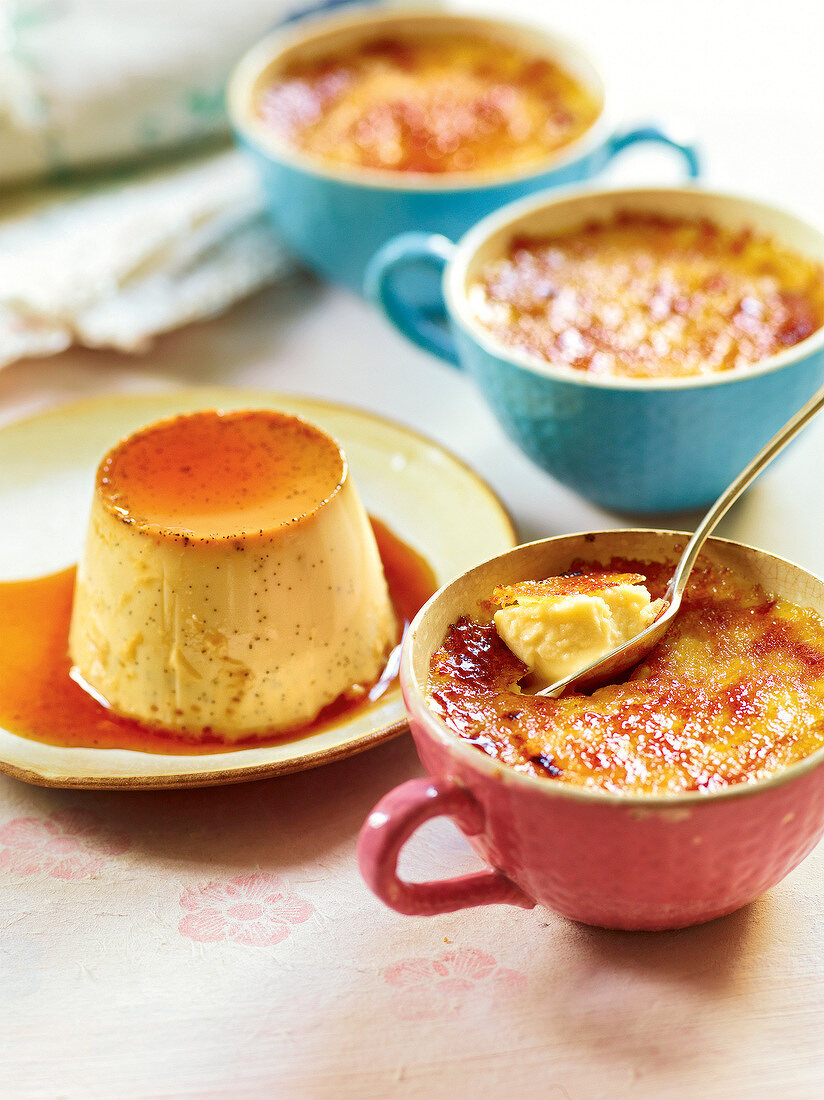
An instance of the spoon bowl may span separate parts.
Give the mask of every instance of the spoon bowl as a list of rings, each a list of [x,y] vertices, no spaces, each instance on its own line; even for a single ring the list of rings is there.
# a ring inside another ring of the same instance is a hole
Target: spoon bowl
[[[589,691],[617,680],[619,676],[641,663],[657,644],[669,628],[681,605],[681,592],[671,600],[668,595],[661,613],[651,624],[640,633],[581,670],[571,673],[562,679],[534,693],[541,696],[557,697],[569,688],[579,691]]]

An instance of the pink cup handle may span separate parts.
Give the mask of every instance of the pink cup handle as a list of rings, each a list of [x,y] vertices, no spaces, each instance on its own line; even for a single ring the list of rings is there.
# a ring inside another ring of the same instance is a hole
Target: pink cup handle
[[[511,904],[530,909],[536,904],[502,873],[492,869],[441,881],[411,883],[401,880],[397,874],[397,861],[402,847],[419,826],[432,817],[447,815],[454,819],[466,835],[475,835],[483,830],[483,817],[481,809],[470,792],[450,779],[412,779],[391,791],[376,805],[362,828],[358,843],[358,856],[361,873],[369,887],[385,904],[401,913],[412,915],[430,915],[488,904]]]

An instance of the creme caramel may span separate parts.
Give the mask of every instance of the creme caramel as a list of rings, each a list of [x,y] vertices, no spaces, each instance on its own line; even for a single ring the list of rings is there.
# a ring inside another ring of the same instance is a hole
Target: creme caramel
[[[78,570],[69,638],[74,675],[117,713],[192,738],[201,736],[232,741],[292,728],[311,721],[343,692],[360,693],[377,678],[397,637],[397,627],[372,530],[338,445],[318,429],[294,417],[267,409],[228,413],[208,411],[178,417],[149,426],[118,444],[104,459],[98,471],[85,550]]]
[[[824,325],[824,275],[821,265],[750,229],[730,230],[706,220],[687,220],[626,211],[612,218],[548,237],[515,237],[505,254],[482,265],[468,289],[470,307],[477,321],[501,342],[551,363],[595,375],[654,379],[709,375],[753,365],[800,342]]]
[[[398,647],[390,653],[377,681],[363,694],[344,691],[309,723],[287,731],[257,731],[248,738],[227,742],[218,735],[207,735],[201,730],[193,737],[119,715],[71,678],[67,648],[76,572],[73,567],[60,573],[33,579],[0,583],[0,727],[17,735],[56,746],[113,749],[184,755],[228,751],[301,738],[322,732],[344,717],[367,714],[371,708],[382,707],[384,694],[396,683]],[[370,521],[374,533],[397,622],[408,625],[438,585],[429,564],[382,523],[373,517]]]
[[[503,643],[492,622],[463,618],[451,626],[431,660],[427,694],[431,707],[456,734],[518,771],[576,786],[629,794],[666,795],[689,791],[709,791],[754,781],[774,774],[824,746],[824,622],[817,614],[770,595],[725,570],[699,563],[689,582],[679,614],[662,640],[624,682],[603,687],[589,695],[571,693],[555,699],[521,693],[519,683],[528,669]],[[641,575],[654,598],[663,596],[672,568],[658,563],[616,560],[604,566],[575,562],[575,569],[588,573],[604,569]]]
[[[287,64],[263,77],[256,98],[256,113],[270,130],[296,150],[329,164],[377,170],[416,173],[487,173],[532,168],[581,136],[595,122],[601,107],[597,97],[553,59],[477,33],[421,33],[383,34],[338,52]]]

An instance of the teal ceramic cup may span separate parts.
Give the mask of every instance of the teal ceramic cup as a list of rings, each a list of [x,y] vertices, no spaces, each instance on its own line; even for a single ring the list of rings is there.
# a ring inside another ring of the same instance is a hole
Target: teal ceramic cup
[[[467,293],[483,263],[504,254],[513,236],[539,236],[568,231],[625,211],[710,221],[734,229],[748,227],[824,265],[824,233],[790,213],[752,199],[695,188],[657,188],[547,193],[512,204],[482,220],[456,244],[439,234],[409,233],[390,241],[374,258],[367,274],[367,291],[394,324],[410,341],[470,373],[509,437],[544,470],[585,497],[617,511],[662,512],[701,507],[711,502],[824,381],[824,328],[789,349],[755,364],[712,375],[671,379],[636,379],[590,375],[564,364],[556,365],[500,342],[474,318]],[[405,298],[396,281],[409,264],[427,263],[442,274],[442,309],[449,327]]]
[[[501,20],[426,11],[367,11],[305,21],[276,33],[259,43],[241,60],[230,82],[227,101],[236,138],[248,150],[259,169],[271,218],[293,253],[321,275],[361,293],[366,265],[379,246],[399,233],[423,227],[456,239],[486,214],[515,199],[543,189],[587,180],[597,174],[621,151],[637,144],[658,144],[673,149],[692,178],[699,173],[698,156],[693,146],[679,142],[655,125],[615,128],[612,105],[596,67],[578,47],[546,31]],[[368,38],[395,33],[422,34],[455,30],[493,37],[555,60],[585,85],[601,105],[600,115],[585,134],[528,171],[431,174],[347,168],[306,156],[283,141],[256,115],[255,106],[261,89],[286,64],[352,48]],[[411,281],[409,272],[405,277],[409,294]]]

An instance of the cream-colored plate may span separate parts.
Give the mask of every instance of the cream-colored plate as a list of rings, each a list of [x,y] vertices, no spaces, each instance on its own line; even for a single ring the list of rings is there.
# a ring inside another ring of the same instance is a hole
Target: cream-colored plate
[[[275,407],[306,417],[331,434],[342,445],[366,508],[427,559],[441,585],[480,561],[514,546],[515,534],[507,514],[493,493],[473,472],[434,443],[405,428],[362,411],[308,399],[251,390],[205,388],[151,395],[113,395],[66,406],[0,430],[0,581],[53,573],[77,561],[82,546],[96,466],[104,452],[123,435],[160,417],[201,408]],[[405,712],[397,684],[369,711],[343,718],[319,732],[291,742],[210,755],[177,756],[121,750],[58,747],[32,741],[0,728],[0,769],[19,778],[48,786],[142,788],[221,784],[294,771],[339,759],[385,740],[405,728]]]

